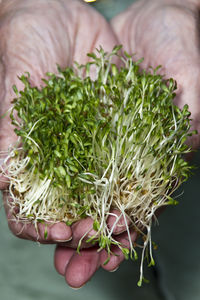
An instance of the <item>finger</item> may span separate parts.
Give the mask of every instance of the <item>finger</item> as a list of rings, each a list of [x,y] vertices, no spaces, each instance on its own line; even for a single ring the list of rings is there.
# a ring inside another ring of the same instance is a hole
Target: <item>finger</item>
[[[111,247],[112,254],[108,255],[107,251],[106,250],[102,250],[100,254],[100,263],[102,268],[108,271],[112,272],[116,270],[119,266],[122,261],[123,261],[125,257],[119,247],[114,245],[114,246]],[[123,247],[130,249],[130,242],[127,233],[123,233],[118,237],[116,239],[121,245]],[[137,237],[137,233],[133,230],[130,230],[130,232],[131,242],[134,243]],[[107,263],[107,261],[109,257],[109,261]]]
[[[80,249],[84,248],[88,248],[92,246],[91,243],[88,243],[87,240],[91,237],[95,236],[97,233],[93,228],[93,219],[89,217],[88,218],[81,220],[75,223],[71,226],[72,234],[73,238],[72,239],[69,243],[66,244],[67,247],[77,248],[78,245],[80,245]]]
[[[7,173],[7,166],[9,162],[10,152],[9,148],[12,145],[17,141],[17,138],[14,132],[14,128],[10,123],[10,121],[7,116],[3,119],[1,119],[1,110],[0,113],[0,190],[3,190],[7,188],[9,184],[9,180],[6,175]]]
[[[131,223],[130,219],[129,219],[121,214],[117,209],[115,209],[111,211],[107,220],[108,227],[112,232],[113,234],[117,235],[127,230],[127,228]]]
[[[53,224],[53,225],[50,223],[39,224],[38,227],[39,235],[37,239],[40,243],[63,243],[67,242],[72,239],[72,232],[70,227],[68,226],[63,222],[58,222],[60,223]]]
[[[86,282],[90,280],[90,279],[97,270],[98,269],[100,264],[99,261],[99,253],[98,253],[96,248],[90,248],[92,249],[87,249],[81,250],[80,254],[76,253],[72,256],[66,268],[65,278],[68,285],[74,288],[79,288],[83,286]]]
[[[105,19],[105,18],[89,5],[82,3],[78,1],[72,1],[74,5],[74,9],[76,12],[76,17],[78,18],[77,23],[78,25],[76,33],[76,37],[74,40],[74,48],[73,59],[79,63],[86,63],[89,59],[86,54],[93,51],[101,46],[102,46],[105,51],[111,51],[115,45],[119,43],[109,23]],[[81,13],[81,19],[79,16]]]
[[[88,238],[94,237],[98,238],[98,234],[93,228],[93,224],[94,222],[92,218],[88,217],[88,218],[81,220],[77,222],[72,225],[73,238],[69,243],[65,244],[70,247],[76,248],[78,246],[80,239],[81,241],[81,249],[83,248],[87,248],[93,246],[92,244],[87,242]],[[107,222],[108,226],[108,228],[113,231],[111,232],[116,235],[117,235],[127,230],[127,226],[131,225],[130,224],[130,220],[128,218],[124,219],[124,218],[117,209],[115,209],[110,212]]]
[[[72,237],[72,233],[71,228],[64,223],[65,222],[61,222],[54,224],[50,223],[40,223],[36,225],[32,223],[29,223],[18,220],[17,216],[18,208],[12,206],[12,199],[9,197],[8,192],[3,192],[3,200],[6,213],[8,221],[8,225],[13,234],[20,238],[25,239],[36,241],[42,243],[58,243],[65,242],[69,241]]]
[[[55,248],[54,263],[55,267],[58,273],[62,275],[63,276],[65,276],[65,271],[68,264],[71,258],[75,252],[75,250],[71,248],[60,246],[57,245],[56,250]]]
[[[37,224],[37,226],[31,223],[23,223],[23,222],[13,218],[11,219],[10,220],[8,215],[8,225],[13,234],[20,238],[35,241],[44,244],[60,243],[64,243],[70,240],[72,236],[71,230],[70,227],[65,225],[65,223],[61,222],[51,225],[53,224],[47,223],[41,224]]]
[[[89,217],[87,218],[79,221],[73,224],[71,228],[73,233],[73,237],[71,241],[65,245],[68,247],[76,248],[80,244],[79,243],[81,239],[80,248],[80,249],[84,248],[88,248],[94,245],[88,242],[88,241],[91,237],[99,239],[98,238],[98,234],[93,228],[93,224],[94,222],[92,218]],[[117,235],[127,230],[127,228],[130,224],[131,223],[129,219],[128,218],[124,219],[124,218],[117,209],[115,209],[110,212],[107,222],[108,223],[108,227],[112,232],[113,234]]]
[[[0,173],[0,190],[3,190],[7,188],[9,184],[9,180],[3,175]],[[1,161],[0,163],[0,170],[1,168]],[[0,171],[1,173],[1,169]]]

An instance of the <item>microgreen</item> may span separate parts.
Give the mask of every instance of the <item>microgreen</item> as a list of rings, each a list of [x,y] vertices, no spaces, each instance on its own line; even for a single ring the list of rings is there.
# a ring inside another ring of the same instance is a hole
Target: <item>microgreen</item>
[[[56,222],[63,221],[70,225],[77,220],[89,216],[94,219],[93,227],[97,234],[88,241],[98,242],[100,249],[106,249],[110,254],[112,245],[119,246],[125,257],[131,256],[137,257],[136,250],[132,244],[129,228],[126,221],[127,216],[137,230],[141,232],[141,228],[146,229],[146,233],[142,233],[144,238],[139,286],[142,282],[143,272],[142,267],[146,249],[149,245],[150,261],[153,265],[151,234],[151,225],[157,209],[162,206],[175,203],[171,196],[172,192],[184,181],[188,178],[191,168],[183,158],[183,154],[188,153],[191,149],[184,143],[190,134],[190,115],[187,104],[181,109],[172,103],[175,96],[176,82],[172,79],[164,79],[158,72],[159,68],[140,71],[140,61],[134,61],[132,56],[126,53],[120,57],[120,46],[116,46],[111,53],[107,53],[101,48],[95,53],[88,54],[90,62],[85,65],[74,64],[73,68],[58,69],[58,74],[47,73],[47,79],[43,79],[43,87],[30,86],[30,75],[26,73],[19,78],[24,85],[24,90],[20,91],[13,87],[16,97],[13,101],[12,111],[10,115],[12,124],[16,126],[15,132],[19,138],[18,145],[10,151],[8,167],[4,172],[10,180],[10,192],[13,199],[12,204],[19,207],[18,219],[38,222],[42,221]],[[125,222],[130,244],[130,250],[117,242],[112,234],[113,230],[107,226],[107,222],[111,208],[116,208],[120,211]],[[113,62],[113,58],[117,58],[123,66],[119,70]],[[95,79],[91,79],[90,74],[91,66],[96,72]]]

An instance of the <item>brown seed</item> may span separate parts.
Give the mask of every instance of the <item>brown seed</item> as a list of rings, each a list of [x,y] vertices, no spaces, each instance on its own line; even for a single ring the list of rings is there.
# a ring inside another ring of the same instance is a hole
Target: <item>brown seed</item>
[[[148,190],[142,190],[141,193],[142,195],[146,195],[148,192]]]
[[[155,177],[153,176],[157,173],[156,172],[152,172],[154,173],[151,173],[150,177]]]

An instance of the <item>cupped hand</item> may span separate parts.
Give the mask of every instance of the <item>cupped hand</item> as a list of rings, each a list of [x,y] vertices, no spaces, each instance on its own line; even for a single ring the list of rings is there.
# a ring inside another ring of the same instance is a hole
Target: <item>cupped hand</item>
[[[88,237],[91,237],[95,235],[95,231],[93,229],[93,220],[89,218],[83,221],[77,222],[72,227],[72,231],[76,230],[77,235],[73,235],[73,239],[69,242],[57,246],[55,253],[54,261],[56,269],[61,275],[65,277],[66,281],[71,287],[75,288],[79,288],[89,281],[90,279],[98,269],[100,267],[107,271],[112,272],[116,270],[124,259],[124,255],[118,246],[111,246],[111,253],[109,256],[105,249],[99,251],[98,245],[91,247],[87,242]],[[129,238],[126,230],[126,226],[123,217],[121,217],[118,222],[113,231],[113,235],[116,241],[120,243],[123,247],[130,248]],[[108,218],[108,225],[111,229],[120,213],[116,210],[113,210]],[[82,241],[80,253],[79,253],[72,248],[77,245],[82,235],[86,232],[86,228],[90,231],[86,238]],[[137,237],[136,231],[132,228],[130,230],[130,235],[132,243],[134,243]]]
[[[185,1],[155,0],[151,1],[141,0],[132,5],[129,9],[112,20],[112,27],[118,38],[118,42],[106,21],[95,11],[78,1],[72,0],[38,0],[34,1],[4,0],[0,5],[0,16],[1,20],[0,27],[1,39],[0,43],[1,61],[0,67],[1,85],[0,95],[1,99],[1,114],[8,110],[11,101],[14,96],[11,86],[15,83],[19,90],[23,88],[17,78],[27,70],[31,75],[32,85],[42,85],[41,79],[47,71],[56,72],[56,64],[65,67],[70,65],[75,60],[82,64],[88,60],[86,53],[90,52],[100,45],[106,50],[111,50],[114,45],[120,42],[129,53],[137,53],[135,59],[144,57],[143,67],[162,65],[161,73],[176,79],[178,84],[176,103],[181,107],[187,102],[192,114],[194,129],[199,129],[200,112],[199,99],[199,80],[200,74],[199,61],[199,46],[198,23],[199,1],[195,0]],[[107,255],[106,251],[97,252],[97,247],[93,247],[85,242],[93,233],[92,220],[88,218],[75,224],[71,228],[62,223],[47,226],[40,223],[38,234],[33,225],[24,225],[13,220],[13,212],[10,212],[8,205],[5,205],[11,230],[20,237],[34,240],[39,239],[40,242],[59,242],[55,254],[55,266],[58,272],[63,275],[71,286],[77,288],[86,283],[100,266],[109,271],[115,270],[124,258],[123,254],[116,248],[111,249],[118,255],[112,255],[108,264],[104,265]],[[1,120],[0,149],[4,151],[16,140],[8,115]],[[114,233],[122,244],[129,246],[126,232],[119,234],[119,228],[123,231],[123,225],[115,228]],[[81,254],[77,254],[75,250],[80,239],[85,232],[89,232],[82,244]],[[199,144],[199,134],[191,138],[190,143],[193,148],[197,148]],[[1,178],[0,187],[5,189],[7,184],[1,181],[6,180]],[[132,242],[136,240],[136,233],[131,231]],[[47,239],[43,238],[45,230],[48,230]],[[108,221],[112,225],[112,218]],[[3,201],[6,202],[6,194]]]
[[[112,27],[119,41],[128,53],[136,53],[135,60],[144,57],[142,68],[162,66],[159,72],[167,78],[173,77],[177,81],[178,87],[176,94],[175,103],[182,108],[187,103],[191,112],[192,122],[192,129],[196,129],[200,131],[200,104],[199,106],[200,92],[199,84],[200,78],[200,53],[199,44],[200,40],[198,23],[199,15],[200,1],[196,0],[183,1],[177,0],[140,0],[135,3],[124,12],[120,14],[111,21]],[[99,257],[95,248],[87,249],[83,249],[80,256],[71,251],[66,252],[63,247],[58,246],[55,255],[55,265],[59,273],[65,276],[68,283],[74,287],[79,287],[86,282],[100,265],[110,271],[115,270],[124,258],[123,254],[119,250],[114,249],[118,256],[113,255],[109,263],[104,265],[107,255],[106,251],[102,251]],[[191,137],[188,141],[191,147],[195,149],[199,146],[200,140],[200,134]],[[127,242],[126,232],[118,237],[122,243]],[[132,240],[136,240],[136,233],[132,232]]]
[[[116,34],[120,42],[128,53],[136,53],[135,59],[144,58],[142,65],[143,69],[150,66],[155,67],[162,64],[162,68],[158,71],[167,78],[173,77],[177,82],[178,89],[177,89],[175,101],[178,106],[182,107],[187,103],[191,112],[192,124],[192,128],[199,130],[199,134],[193,136],[189,141],[191,148],[197,148],[200,143],[200,49],[199,18],[200,0],[194,0],[140,0],[135,3],[125,11],[115,17],[112,21],[112,27]]]
[[[33,1],[21,0],[2,0],[0,6],[0,53],[1,57],[0,64],[0,102],[1,106],[0,115],[3,115],[8,110],[11,105],[11,100],[15,97],[12,87],[15,83],[19,91],[24,88],[18,77],[26,72],[30,72],[31,85],[42,86],[41,78],[45,77],[46,72],[57,72],[57,64],[63,68],[71,65],[75,60],[79,63],[86,63],[88,59],[86,54],[93,51],[101,45],[106,51],[110,51],[117,42],[111,28],[104,18],[91,8],[79,1],[71,0],[37,0]],[[101,264],[107,254],[103,252],[98,253],[96,248],[86,249],[81,250],[81,255],[76,254],[76,247],[81,237],[87,232],[92,233],[92,220],[89,218],[79,222],[70,227],[61,222],[53,225],[49,224],[39,224],[37,232],[33,224],[24,224],[17,220],[15,216],[17,211],[10,210],[9,205],[10,198],[6,190],[9,183],[4,176],[0,176],[0,187],[4,192],[4,203],[10,229],[17,236],[21,238],[38,241],[42,243],[59,243],[65,247],[59,246],[56,251],[55,258],[55,264],[57,269],[62,275],[66,274],[66,278],[71,286],[79,287],[87,281]],[[0,158],[2,164],[6,156],[6,152],[10,145],[15,143],[17,138],[10,123],[9,113],[0,119]],[[120,254],[117,261],[111,258],[110,263],[104,268],[111,269],[115,268],[123,256]],[[79,277],[73,276],[77,270],[79,266]],[[92,246],[83,241],[82,246],[87,247]],[[113,233],[119,233],[117,226]],[[122,233],[121,240],[126,239]],[[110,226],[114,220],[110,218]]]

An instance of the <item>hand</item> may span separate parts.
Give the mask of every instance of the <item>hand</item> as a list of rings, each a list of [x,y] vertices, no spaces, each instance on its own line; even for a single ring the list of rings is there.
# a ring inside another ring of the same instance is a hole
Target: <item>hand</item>
[[[102,250],[98,253],[98,247],[91,247],[85,242],[87,238],[95,234],[93,230],[90,231],[86,239],[83,240],[82,245],[82,249],[79,254],[72,248],[76,246],[80,239],[87,230],[88,229],[92,228],[93,220],[88,218],[82,221],[76,223],[72,225],[72,229],[73,233],[74,233],[76,229],[76,236],[73,234],[73,237],[72,241],[62,245],[58,245],[55,252],[55,256],[54,260],[57,271],[63,276],[65,276],[66,281],[71,287],[75,288],[79,288],[83,286],[92,276],[96,272],[99,267],[101,267],[106,270],[112,272],[116,270],[124,259],[124,256],[120,249],[116,246],[112,246],[111,251],[115,254],[111,254],[109,262],[105,264],[108,257],[106,250]],[[114,229],[113,234],[115,236],[115,240],[121,243],[125,248],[130,248],[129,240],[126,231],[126,227],[123,218],[120,218],[117,224]],[[112,213],[113,215],[108,217],[108,225],[111,229],[113,226],[117,216],[119,216],[119,212],[115,209]],[[136,231],[132,228],[130,232],[132,243],[134,243],[137,237]]]
[[[177,94],[175,101],[178,106],[183,107],[184,104],[188,104],[192,119],[192,129],[196,129],[200,131],[200,88],[199,84],[200,80],[200,49],[199,45],[200,41],[198,20],[199,20],[200,0],[154,0],[150,1],[146,0],[142,0],[136,2],[124,12],[120,14],[112,20],[112,27],[116,34],[120,42],[124,47],[128,53],[136,53],[135,60],[144,56],[142,67],[146,68],[149,66],[155,67],[162,65],[160,72],[168,78],[171,77],[175,79],[178,85]],[[200,141],[200,134],[193,136],[188,142],[192,148],[198,148]]]
[[[80,63],[86,63],[89,58],[85,55],[101,45],[105,50],[110,51],[117,42],[111,28],[104,19],[96,12],[88,6],[78,1],[72,0],[37,0],[33,1],[21,0],[3,0],[0,5],[0,33],[1,37],[0,44],[0,53],[1,57],[0,66],[0,98],[1,108],[0,115],[4,114],[10,107],[10,102],[15,96],[12,90],[12,85],[16,85],[19,91],[24,88],[16,76],[23,75],[25,71],[30,73],[31,83],[37,86],[42,85],[41,78],[44,78],[46,72],[57,72],[56,64],[65,67],[71,65],[74,60]],[[58,246],[55,257],[55,264],[58,271],[64,275],[66,272],[66,278],[71,286],[78,287],[85,283],[92,275],[104,260],[106,254],[103,250],[101,254],[96,252],[96,247],[82,251],[82,255],[77,255],[75,249],[79,240],[92,226],[92,220],[88,218],[75,224],[70,228],[62,222],[54,225],[44,224],[39,224],[37,233],[33,224],[24,224],[16,220],[15,215],[16,211],[11,211],[9,207],[9,197],[8,192],[4,192],[4,202],[9,226],[12,232],[19,237],[32,240],[37,240],[42,243],[61,243],[65,247]],[[16,137],[10,124],[9,114],[0,120],[0,158],[3,160],[6,155],[5,151],[16,141]],[[104,268],[111,269],[115,268],[123,256],[121,253],[117,259],[113,258]],[[0,182],[0,189],[7,189],[8,182],[1,175]],[[72,275],[76,273],[77,267],[79,267],[79,277]],[[92,246],[83,242],[83,247]],[[44,239],[44,233],[47,229],[47,237]],[[119,239],[125,239],[123,233]],[[116,226],[115,233],[119,231]],[[112,224],[112,218],[110,218],[110,224]],[[132,233],[134,239],[135,233]],[[71,242],[66,242],[71,239]]]
[[[119,41],[124,47],[128,53],[137,53],[135,60],[144,57],[143,68],[150,66],[156,67],[161,64],[163,68],[159,71],[167,77],[172,77],[176,79],[178,84],[177,96],[175,100],[177,105],[181,107],[185,104],[189,105],[193,120],[192,125],[193,129],[199,129],[200,116],[199,95],[200,91],[199,86],[200,73],[199,62],[199,44],[198,27],[196,21],[198,17],[199,1],[193,1],[155,0],[153,1],[141,0],[132,5],[129,9],[113,19],[111,24],[117,36]],[[58,271],[63,275],[65,274],[66,278],[70,285],[78,287],[81,281],[84,285],[84,282],[79,276],[76,283],[77,274],[84,274],[83,267],[88,257],[94,261],[94,265],[87,262],[85,270],[88,276],[87,279],[97,269],[100,264],[105,268],[103,262],[106,256],[105,252],[101,253],[99,259],[95,249],[83,250],[82,256],[72,255],[63,249],[65,248],[58,247],[55,256],[55,264]],[[110,271],[116,268],[124,258],[120,252],[118,256],[113,256],[107,267]],[[200,136],[196,135],[189,140],[191,147],[196,148],[199,146]],[[137,235],[132,233],[134,241]],[[118,261],[112,264],[115,259]],[[71,267],[74,272],[71,272]],[[72,280],[73,284],[69,281]]]

